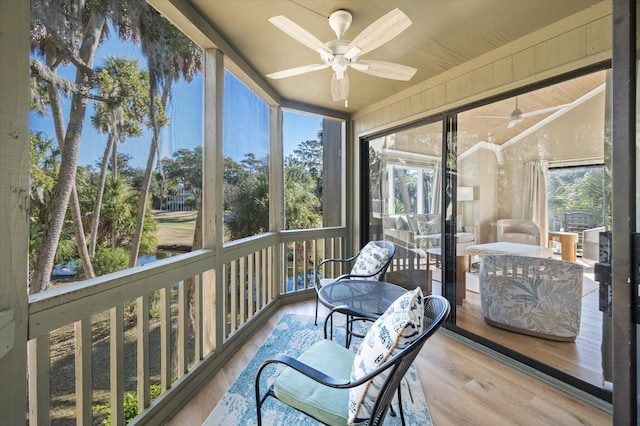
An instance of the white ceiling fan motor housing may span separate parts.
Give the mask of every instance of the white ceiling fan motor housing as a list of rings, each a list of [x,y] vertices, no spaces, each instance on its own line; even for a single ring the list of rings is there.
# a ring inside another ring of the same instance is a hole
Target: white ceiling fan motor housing
[[[352,22],[352,15],[347,11],[342,9],[333,12],[329,18],[329,24],[335,33],[338,39],[341,39],[344,34],[349,28]]]

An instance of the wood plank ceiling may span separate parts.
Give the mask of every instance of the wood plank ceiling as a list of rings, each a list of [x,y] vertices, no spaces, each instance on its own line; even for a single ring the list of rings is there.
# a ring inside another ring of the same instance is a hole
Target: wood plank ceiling
[[[291,38],[268,21],[271,16],[284,15],[323,41],[328,41],[336,38],[328,23],[328,16],[337,9],[346,9],[353,15],[353,22],[343,38],[350,40],[376,20],[396,7],[406,13],[414,23],[410,27],[386,44],[363,56],[363,59],[376,59],[404,64],[419,69],[409,82],[384,79],[349,70],[350,90],[348,106],[332,100],[330,90],[332,72],[331,68],[279,80],[265,79],[283,98],[343,112],[354,112],[510,42],[596,4],[603,0],[432,0],[426,1],[406,0],[182,0],[194,8],[247,62],[261,76],[281,70],[320,62],[320,55]],[[520,109],[534,110],[538,108],[534,101],[521,99]],[[513,104],[499,114],[510,114]],[[558,93],[558,101],[568,101]]]

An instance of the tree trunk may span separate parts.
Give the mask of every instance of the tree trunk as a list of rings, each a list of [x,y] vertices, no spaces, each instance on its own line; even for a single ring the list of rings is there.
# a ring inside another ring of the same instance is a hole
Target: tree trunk
[[[85,278],[94,278],[95,275],[90,258],[86,242],[82,220],[82,214],[77,194],[77,191],[74,177],[74,184],[70,196],[70,207],[72,215],[75,239],[81,261],[83,268]]]
[[[81,261],[85,278],[93,278],[95,275],[87,249],[82,220],[82,215],[77,195],[77,191],[74,177],[74,182],[71,193],[70,206],[73,223],[75,241]],[[55,87],[49,83],[47,87],[58,145],[62,151],[64,147],[65,132],[64,127],[64,122],[61,103],[59,93]]]
[[[39,248],[34,270],[34,275],[29,288],[30,294],[36,293],[44,289],[48,288],[56,251],[60,236],[64,223],[64,219],[73,187],[74,187],[80,141],[87,103],[87,98],[74,92],[72,99],[69,122],[61,151],[61,160],[59,174],[54,188],[52,202],[53,208],[46,220],[42,241]],[[101,33],[106,21],[105,17],[96,11],[92,11],[84,34],[79,53],[79,58],[91,69],[99,42]],[[79,68],[76,72],[76,84],[86,83],[87,77]]]
[[[112,176],[115,182],[118,177],[118,172],[117,149],[117,141],[115,137],[112,149]],[[113,226],[112,231],[111,244],[112,242],[112,251],[115,252],[118,246],[117,243],[117,239],[118,235],[117,230],[115,226]]]
[[[100,174],[92,222],[92,230],[89,244],[91,255],[94,256],[97,242],[97,237],[99,225],[102,203],[108,168],[109,159],[109,155],[115,142],[115,136],[110,132],[108,136],[108,140],[102,160],[101,165]]]
[[[142,234],[144,221],[146,212],[146,203],[150,185],[156,153],[158,149],[159,130],[158,126],[154,126],[152,140],[144,177],[141,189],[137,216],[136,229],[132,243],[129,263],[129,267],[134,267],[137,261]]]
[[[151,179],[158,149],[160,132],[160,126],[158,122],[157,111],[155,100],[157,95],[157,82],[154,71],[152,71],[153,67],[152,61],[149,61],[150,81],[150,119],[153,126],[153,134],[144,177],[141,189],[137,218],[136,229],[132,243],[129,263],[129,267],[134,267],[138,257],[144,222],[146,211],[146,203],[149,191]],[[170,77],[165,82],[161,100],[161,104],[166,107],[170,91],[171,83]]]

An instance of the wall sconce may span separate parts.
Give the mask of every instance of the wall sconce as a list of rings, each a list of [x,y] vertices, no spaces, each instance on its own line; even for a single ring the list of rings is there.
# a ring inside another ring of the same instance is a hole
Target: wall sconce
[[[474,199],[474,188],[472,187],[457,187],[457,202],[473,201]]]

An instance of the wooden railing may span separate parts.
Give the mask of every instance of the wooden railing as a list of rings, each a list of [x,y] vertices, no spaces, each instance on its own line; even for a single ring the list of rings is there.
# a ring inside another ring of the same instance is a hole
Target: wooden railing
[[[315,267],[324,257],[342,257],[346,232],[344,228],[321,229],[266,234],[226,244],[219,257],[212,250],[200,250],[97,278],[67,285],[29,297],[29,419],[31,424],[49,424],[53,419],[63,418],[63,411],[75,413],[75,418],[64,418],[79,424],[90,424],[109,411],[112,425],[125,424],[125,406],[136,406],[140,414],[133,422],[144,422],[171,401],[172,407],[179,407],[190,395],[182,384],[205,370],[208,375],[216,358],[229,359],[228,344],[236,338],[242,340],[243,329],[284,293],[313,292]],[[53,351],[51,343],[66,339],[62,350]],[[98,401],[109,401],[101,407],[96,408]],[[214,285],[217,276],[223,285]],[[216,297],[216,289],[222,292],[222,297]],[[74,359],[70,369],[68,358]]]
[[[296,292],[315,287],[316,271],[317,267],[324,258],[342,258],[344,251],[344,228],[326,228],[322,230],[284,231],[281,235],[281,240],[284,252],[282,257],[283,261],[282,268],[284,275],[280,292],[285,293]],[[342,271],[331,264],[334,269],[330,269],[331,276],[338,276]]]

